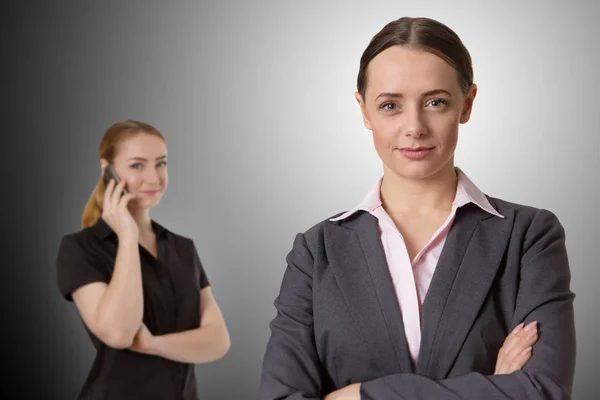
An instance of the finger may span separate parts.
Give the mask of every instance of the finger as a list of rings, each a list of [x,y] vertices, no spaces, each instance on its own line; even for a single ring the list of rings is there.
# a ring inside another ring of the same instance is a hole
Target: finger
[[[502,350],[506,351],[510,346],[511,348],[511,344],[517,337],[516,335],[521,331],[525,323],[521,323],[517,325],[505,339],[503,343],[503,345],[501,349]]]
[[[528,337],[531,330],[536,330],[536,320],[524,326],[524,323],[519,324],[507,338],[505,342],[507,347],[506,350],[509,351],[519,344],[519,342]],[[523,349],[524,347],[520,348]]]
[[[537,321],[533,321],[524,328],[519,336],[520,336],[520,341],[521,345],[525,345],[526,346],[536,342],[538,337]]]
[[[513,360],[517,358],[521,353],[536,342],[538,338],[537,329],[528,331],[522,330],[511,343],[509,348],[506,353],[507,360]]]
[[[531,357],[532,355],[532,348],[533,347],[529,346],[520,353],[515,359],[512,365],[511,366],[511,371],[509,372],[512,372],[516,370],[520,370],[524,367]]]
[[[531,352],[532,348],[530,346],[521,351],[517,356],[512,359],[506,357],[502,359],[499,359],[495,370],[495,374],[509,374],[515,371],[523,368],[526,363],[531,357]]]
[[[517,325],[505,339],[503,343],[503,345],[501,349],[502,350],[506,351],[511,345],[511,344],[517,337],[516,335],[523,329],[524,323],[521,323]]]
[[[112,194],[113,205],[115,206],[119,204],[119,199],[121,198],[123,190],[125,185],[125,181],[121,180],[116,186]]]
[[[511,333],[511,335],[515,335],[516,334],[523,328],[524,324],[524,322],[522,322],[515,327]],[[508,338],[511,336],[509,335],[507,338]]]
[[[506,338],[505,342],[499,352],[499,355],[501,355],[506,359],[511,359],[514,355],[515,348],[517,348],[522,337],[522,330],[519,330],[515,335],[511,334]]]
[[[527,332],[532,330],[537,329],[537,321],[533,321],[528,324],[528,325],[523,328],[523,330]]]
[[[107,210],[111,208],[111,195],[112,195],[115,184],[114,180],[112,179],[111,178],[106,186],[103,201],[103,210]]]
[[[126,210],[128,204],[130,200],[131,200],[135,197],[133,194],[129,193],[127,193],[120,198],[119,202],[119,206],[122,211]]]

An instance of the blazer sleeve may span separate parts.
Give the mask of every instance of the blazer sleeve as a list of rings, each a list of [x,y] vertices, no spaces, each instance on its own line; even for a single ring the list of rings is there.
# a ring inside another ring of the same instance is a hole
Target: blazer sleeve
[[[555,215],[548,210],[539,210],[534,217],[524,239],[524,249],[521,261],[520,281],[513,321],[513,326],[521,322],[538,321],[539,340],[533,346],[532,356],[523,369],[508,375],[495,375],[487,376],[474,372],[462,376],[436,381],[415,374],[397,374],[381,377],[361,384],[361,400],[371,400],[388,398],[412,400],[437,399],[502,400],[515,399],[548,400],[571,399],[576,355],[576,344],[573,303],[575,296],[570,289],[570,271],[565,242],[564,230]]]
[[[308,399],[321,399],[323,387],[319,359],[316,350],[313,325],[312,290],[312,272],[314,262],[303,235],[298,233],[295,239],[293,248],[287,255],[287,265],[282,282],[279,294],[274,303],[277,311],[276,317],[270,323],[271,335],[267,345],[262,367],[260,391],[260,399],[264,400],[287,399],[291,400]]]

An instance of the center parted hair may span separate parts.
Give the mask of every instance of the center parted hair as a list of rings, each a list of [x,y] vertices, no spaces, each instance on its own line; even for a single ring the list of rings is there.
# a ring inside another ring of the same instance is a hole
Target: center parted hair
[[[460,86],[465,93],[473,82],[473,73],[471,56],[459,37],[452,29],[440,22],[429,18],[420,17],[416,18],[408,17],[403,17],[389,23],[373,37],[363,54],[360,61],[360,66],[357,81],[357,89],[364,101],[367,84],[367,71],[369,63],[381,52],[393,46],[400,45],[419,49],[433,53],[443,59],[457,70]]]
[[[109,127],[102,139],[99,148],[99,157],[108,161],[109,163],[113,163],[117,150],[118,145],[124,141],[136,135],[143,133],[158,136],[164,141],[164,137],[160,131],[151,125],[140,121],[129,120],[116,123]],[[106,187],[102,179],[99,179],[85,207],[82,217],[82,227],[85,228],[94,225],[102,215],[102,209],[103,199]]]

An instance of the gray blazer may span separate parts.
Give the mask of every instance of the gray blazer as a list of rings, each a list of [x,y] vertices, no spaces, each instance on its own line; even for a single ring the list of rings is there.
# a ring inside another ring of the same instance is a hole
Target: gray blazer
[[[409,399],[413,400],[450,399],[492,400],[497,399],[569,399],[571,395],[576,354],[573,302],[575,296],[570,289],[570,274],[563,227],[553,213],[488,197],[491,203],[505,218],[494,216],[471,204],[459,208],[443,249],[422,308],[422,338],[418,361],[414,371],[404,333],[403,322],[380,239],[377,218],[362,211],[338,222],[324,221],[296,237],[275,305],[278,313],[271,323],[271,335],[263,362],[260,399],[320,399],[330,392],[353,383],[361,383],[361,399]],[[493,375],[498,352],[509,332],[520,323],[538,320],[539,339],[533,348],[533,356],[523,369],[508,375]]]

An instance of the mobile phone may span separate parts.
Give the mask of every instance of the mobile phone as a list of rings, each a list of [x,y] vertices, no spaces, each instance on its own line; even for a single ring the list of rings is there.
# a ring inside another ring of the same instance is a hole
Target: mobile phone
[[[121,181],[120,180],[113,167],[110,163],[105,169],[104,173],[103,178],[105,185],[109,185],[108,184],[111,178],[115,181],[115,185],[119,183]],[[127,192],[124,188],[122,195],[126,194]]]

